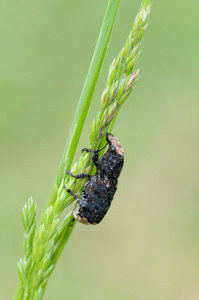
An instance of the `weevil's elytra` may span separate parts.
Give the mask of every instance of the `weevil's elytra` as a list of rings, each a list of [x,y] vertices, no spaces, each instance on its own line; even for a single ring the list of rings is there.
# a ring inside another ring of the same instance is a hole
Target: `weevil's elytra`
[[[85,148],[83,151],[90,152],[94,153],[92,160],[95,165],[97,170],[95,175],[90,175],[83,173],[77,175],[73,175],[70,171],[66,171],[66,173],[73,177],[77,179],[88,177],[88,181],[85,185],[85,190],[81,194],[81,199],[70,190],[65,187],[66,191],[73,195],[75,199],[78,203],[77,207],[74,212],[75,219],[81,223],[88,225],[89,224],[99,224],[107,212],[110,206],[115,193],[117,189],[118,178],[121,172],[123,166],[124,160],[124,151],[120,144],[118,139],[108,132],[106,135],[107,145],[103,148],[99,150],[94,150]],[[108,145],[109,147],[107,151],[100,160],[98,157],[98,153]]]

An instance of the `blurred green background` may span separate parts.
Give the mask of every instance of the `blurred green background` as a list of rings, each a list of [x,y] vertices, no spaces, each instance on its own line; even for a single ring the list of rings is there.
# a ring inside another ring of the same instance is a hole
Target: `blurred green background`
[[[120,112],[113,132],[119,139],[125,151],[125,165],[119,183],[119,188],[109,213],[99,226],[91,226],[77,225],[49,281],[44,298],[49,300],[56,299],[93,299],[176,300],[199,299],[199,117],[198,87],[199,51],[199,23],[198,18],[199,4],[198,0],[184,1],[154,1],[148,27],[142,45],[143,51],[137,64],[141,71],[141,77],[135,89]],[[17,283],[17,262],[23,254],[23,230],[21,220],[22,207],[31,194],[37,206],[37,215],[39,219],[54,181],[72,119],[93,51],[106,7],[107,1],[80,0],[70,1],[57,0],[29,1],[1,0],[0,5],[0,84],[1,88],[0,113],[1,154],[0,161],[1,170],[0,181],[1,208],[0,213],[1,264],[0,281],[1,299],[11,299]],[[80,149],[87,146],[91,123],[96,113],[101,93],[105,84],[109,65],[124,44],[140,5],[140,1],[121,0],[106,57],[76,156],[78,158]]]

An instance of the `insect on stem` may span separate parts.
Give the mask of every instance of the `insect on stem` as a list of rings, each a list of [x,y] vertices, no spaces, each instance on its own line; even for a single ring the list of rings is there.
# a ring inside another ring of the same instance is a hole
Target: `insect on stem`
[[[85,189],[81,192],[81,199],[69,189],[65,188],[67,192],[73,195],[78,204],[73,214],[74,214],[75,219],[81,223],[88,225],[89,224],[97,224],[101,222],[108,210],[110,206],[115,193],[117,189],[118,178],[121,172],[123,166],[124,160],[124,151],[121,147],[118,139],[111,134],[107,133],[106,136],[107,143],[102,149],[96,150],[89,149],[85,148],[81,151],[91,152],[94,153],[92,160],[96,167],[96,171],[95,175],[90,175],[82,173],[75,175],[68,171],[65,172],[73,177],[77,179],[88,177],[88,181],[85,185]],[[99,151],[103,150],[108,144],[109,146],[107,152],[103,155],[101,159],[98,158]]]

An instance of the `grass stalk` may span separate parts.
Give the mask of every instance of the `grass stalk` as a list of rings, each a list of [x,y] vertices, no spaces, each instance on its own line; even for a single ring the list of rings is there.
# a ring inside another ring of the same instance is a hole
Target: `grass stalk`
[[[56,198],[57,191],[62,179],[65,177],[64,168],[69,169],[71,166],[76,150],[81,134],[92,98],[96,85],[107,48],[115,18],[116,14],[119,4],[120,0],[109,0],[99,35],[93,55],[86,78],[77,107],[73,121],[70,130],[63,154],[60,163],[56,178],[55,184],[52,190],[48,201],[46,207],[50,206],[55,202]]]

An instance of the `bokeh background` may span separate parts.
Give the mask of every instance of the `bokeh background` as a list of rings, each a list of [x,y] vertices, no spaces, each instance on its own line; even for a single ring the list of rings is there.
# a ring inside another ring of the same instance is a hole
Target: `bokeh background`
[[[199,294],[199,131],[199,89],[198,85],[199,55],[199,23],[198,18],[199,4],[198,0],[182,1],[181,0],[154,1],[150,18],[150,23],[143,40],[142,47],[143,51],[137,64],[141,71],[141,77],[135,89],[121,110],[114,128],[113,132],[119,139],[125,151],[125,165],[119,183],[119,188],[110,211],[102,223],[97,226],[89,226],[77,225],[49,281],[44,299],[61,299],[150,300],[199,300]],[[37,218],[39,219],[54,181],[67,136],[94,48],[108,0],[82,0],[66,1],[62,0],[24,1],[1,0],[0,5],[0,82],[1,89],[0,112],[1,153],[0,160],[1,203],[0,216],[1,262],[0,283],[1,299],[11,299],[17,283],[17,262],[23,254],[23,230],[21,220],[22,207],[31,194],[37,206]],[[101,93],[105,84],[109,65],[117,55],[124,44],[140,5],[140,1],[121,0],[106,57],[76,156],[78,158],[79,150],[87,145],[92,120],[96,113]]]

